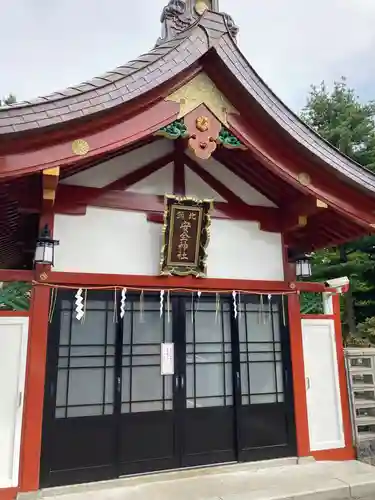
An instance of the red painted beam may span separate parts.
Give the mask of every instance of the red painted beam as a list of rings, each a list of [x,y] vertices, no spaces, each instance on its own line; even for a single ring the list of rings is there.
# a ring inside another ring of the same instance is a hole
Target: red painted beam
[[[20,281],[31,282],[34,278],[34,271],[28,270],[6,269],[0,269],[0,281],[7,282],[16,281]]]
[[[280,232],[280,213],[279,209],[272,207],[255,207],[246,203],[238,196],[220,181],[189,157],[185,155],[185,162],[191,170],[203,180],[207,184],[222,197],[227,200],[227,203],[221,203],[220,206],[234,219],[258,221],[262,230],[273,232]],[[215,202],[215,207],[219,208],[219,204]]]
[[[120,191],[107,191],[104,189],[65,185],[61,184],[58,189],[57,196],[54,208],[55,213],[76,214],[73,212],[81,207],[93,206],[121,210],[126,210],[143,212],[160,213],[164,213],[164,197],[160,196]],[[220,218],[252,221],[260,223],[261,228],[267,231],[279,232],[280,213],[278,208],[269,207],[242,205],[235,205],[230,203],[216,202],[214,205],[215,208],[212,214],[213,218]]]
[[[182,140],[175,140],[174,143],[174,148],[175,152],[174,159],[173,184],[173,190],[174,194],[184,196],[186,193],[185,170],[185,154],[184,156],[185,142]]]
[[[0,179],[18,176],[32,173],[57,166],[63,167],[73,164],[79,165],[81,161],[86,161],[90,158],[94,158],[98,155],[108,154],[145,138],[176,119],[178,115],[180,107],[178,103],[163,100],[120,123],[110,126],[103,130],[80,137],[88,143],[90,149],[84,157],[77,157],[72,151],[72,140],[62,140],[58,143],[33,151],[8,154],[0,158]]]
[[[215,158],[222,164],[250,186],[258,191],[267,198],[277,205],[280,205],[284,192],[281,180],[265,169],[262,165],[255,161],[250,161],[249,158],[244,159],[240,151],[233,151],[225,150],[222,148],[215,152]]]
[[[170,153],[149,163],[138,169],[134,171],[129,173],[104,187],[103,189],[106,191],[117,190],[121,191],[127,189],[131,186],[142,180],[172,162],[174,158],[174,154]],[[126,162],[126,159],[123,160]]]
[[[230,204],[246,209],[249,206],[230,189],[206,170],[202,168],[199,164],[189,157],[186,154],[184,160],[187,166],[197,175],[208,185]]]
[[[294,293],[288,282],[280,281],[266,281],[222,279],[209,278],[199,279],[191,276],[183,277],[177,277],[129,275],[115,275],[83,273],[55,272],[51,271],[48,275],[46,282],[52,284],[58,285],[85,286],[109,286],[107,287],[121,286],[140,289],[186,289],[206,291],[212,293],[216,291],[226,291],[230,292],[234,290],[252,292],[285,292]]]

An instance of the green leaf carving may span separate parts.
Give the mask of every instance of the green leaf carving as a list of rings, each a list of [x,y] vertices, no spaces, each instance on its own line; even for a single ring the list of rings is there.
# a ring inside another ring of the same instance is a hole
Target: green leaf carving
[[[8,282],[1,285],[0,290],[0,310],[17,311],[28,311],[30,307],[31,288],[31,284],[26,282]]]
[[[174,140],[187,137],[187,130],[185,125],[183,119],[179,119],[160,129],[154,135],[158,135]]]
[[[246,149],[246,148],[237,137],[232,134],[229,130],[224,127],[223,126],[219,134],[218,141],[222,146],[227,148],[230,149]]]

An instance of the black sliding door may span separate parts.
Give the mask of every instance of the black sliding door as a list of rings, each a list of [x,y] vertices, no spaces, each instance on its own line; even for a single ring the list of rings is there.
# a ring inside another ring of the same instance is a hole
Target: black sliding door
[[[215,301],[201,299],[199,303],[192,302],[190,297],[174,296],[170,303],[170,311],[166,310],[160,319],[159,297],[145,303],[141,314],[139,300],[132,301],[123,323],[122,360],[122,386],[120,428],[120,473],[123,474],[231,461],[236,459],[231,352],[230,307],[228,302],[223,301],[220,313],[215,315]],[[164,342],[174,342],[175,375],[161,375],[160,345]]]
[[[185,325],[185,338],[182,337],[180,363],[181,379],[183,386],[182,396],[183,420],[181,424],[182,444],[182,465],[189,466],[236,461],[235,418],[233,391],[232,348],[231,331],[231,312],[229,299],[221,299],[220,308],[216,311],[215,297],[203,297],[198,301],[192,302],[191,299],[182,299],[182,316],[181,325]]]
[[[178,406],[177,375],[161,375],[161,344],[175,341],[176,331],[173,327],[178,309],[178,302],[173,298],[168,312],[166,306],[160,318],[160,305],[158,295],[153,295],[141,301],[139,296],[130,297],[124,319],[121,325],[119,352],[120,371],[117,373],[118,383],[121,387],[119,406],[119,475],[180,467],[177,432],[178,418]]]
[[[59,292],[52,325],[49,331],[44,416],[41,473],[41,486],[48,486],[105,479],[113,477],[115,473],[115,438],[116,419],[114,393],[116,337],[116,326],[113,320],[113,295],[109,292],[89,292],[86,304],[86,315],[84,323],[78,322],[75,318],[73,293]]]
[[[236,363],[236,376],[240,381],[236,396],[239,460],[243,461],[267,459],[294,455],[295,451],[295,434],[291,382],[292,378],[288,334],[284,321],[285,315],[280,298],[276,297],[260,299],[260,297],[248,295],[241,297],[242,307],[235,327]]]
[[[217,303],[215,296],[202,295],[199,301],[190,294],[172,294],[169,304],[165,297],[161,315],[159,294],[127,294],[125,317],[120,319],[120,297],[111,292],[88,291],[84,321],[80,322],[75,319],[74,292],[59,292],[49,333],[45,395],[41,473],[41,487],[115,478],[122,475],[241,460],[252,460],[294,455],[294,432],[290,365],[287,329],[283,325],[281,303],[275,298],[266,306],[255,296],[242,296],[240,314],[234,319],[232,297],[223,295]],[[174,359],[171,372],[162,375],[162,344],[173,345]]]

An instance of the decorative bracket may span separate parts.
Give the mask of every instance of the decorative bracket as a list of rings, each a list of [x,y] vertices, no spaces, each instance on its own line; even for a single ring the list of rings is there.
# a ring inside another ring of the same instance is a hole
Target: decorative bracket
[[[59,181],[60,167],[56,167],[52,168],[43,170],[43,182],[42,180],[43,188],[43,202],[44,206],[51,207],[54,205],[56,195],[56,191]]]
[[[162,128],[155,133],[156,136],[162,136],[171,140],[184,139],[188,139],[188,145],[194,152],[196,156],[202,159],[208,159],[212,154],[218,145],[228,149],[235,149],[246,150],[246,146],[214,117],[202,104],[197,109],[186,115],[185,120],[181,118]]]
[[[187,138],[188,136],[187,128],[185,124],[183,119],[178,119],[166,126],[158,130],[154,135],[158,136],[162,136],[169,139],[174,140],[181,138]]]

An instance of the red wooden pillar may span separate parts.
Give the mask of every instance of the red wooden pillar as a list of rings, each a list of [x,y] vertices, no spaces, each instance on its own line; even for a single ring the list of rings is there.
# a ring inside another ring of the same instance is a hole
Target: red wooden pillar
[[[310,456],[310,448],[307,409],[304,362],[303,353],[302,332],[300,308],[299,295],[294,294],[289,296],[288,303],[289,323],[291,350],[293,382],[295,417],[297,444],[297,453],[299,457]]]
[[[44,393],[47,347],[49,310],[50,304],[50,288],[43,285],[35,285],[33,288],[29,329],[29,339],[25,391],[25,402],[23,420],[20,472],[20,491],[24,492],[39,490],[39,478],[41,451]],[[39,224],[39,231],[47,224],[52,232],[53,230],[54,217],[52,210],[45,208],[40,217]],[[50,266],[38,266],[35,272],[37,276],[50,271]]]
[[[27,369],[26,373],[25,402],[23,420],[20,473],[20,491],[36,491],[39,487],[39,475],[41,448],[44,391],[48,324],[50,289],[42,285],[36,285],[33,289],[29,330],[29,339]]]

